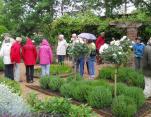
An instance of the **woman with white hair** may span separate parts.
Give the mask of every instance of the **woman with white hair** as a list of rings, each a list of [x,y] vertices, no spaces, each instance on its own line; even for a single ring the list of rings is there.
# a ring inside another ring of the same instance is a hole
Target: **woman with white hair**
[[[143,72],[145,76],[145,86],[144,93],[146,97],[146,98],[151,97],[151,37],[148,42],[146,47],[145,47],[143,59]]]
[[[9,78],[10,79],[14,80],[13,65],[13,63],[11,61],[10,55],[12,44],[15,42],[14,39],[11,38],[9,34],[6,33],[4,36],[4,40],[2,44],[0,52],[0,56],[4,57],[3,58],[4,66],[5,66],[4,71],[5,77]]]
[[[58,57],[58,63],[62,65],[64,61],[64,58],[66,54],[66,50],[68,46],[68,44],[64,38],[64,35],[60,34],[58,37],[58,44],[57,49],[57,53],[56,53]]]
[[[16,81],[20,81],[20,69],[21,55],[21,44],[22,38],[20,37],[16,37],[16,42],[12,45],[11,50],[11,54],[10,52],[11,57],[11,61],[14,65],[14,80]]]

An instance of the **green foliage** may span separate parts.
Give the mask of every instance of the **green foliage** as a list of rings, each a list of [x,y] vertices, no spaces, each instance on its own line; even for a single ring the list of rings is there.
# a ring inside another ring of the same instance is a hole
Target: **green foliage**
[[[49,85],[48,83],[49,89],[51,89],[53,91],[59,91],[60,87],[64,84],[64,80],[58,77],[54,78],[52,76],[49,80]]]
[[[69,101],[69,100],[62,98],[52,97],[54,98],[48,99],[45,101],[43,107],[44,105],[43,111],[49,113],[60,114],[64,116],[65,116],[69,113],[71,106],[70,102]]]
[[[117,94],[119,95],[123,95],[133,98],[135,103],[137,106],[137,108],[139,108],[145,103],[145,99],[144,94],[142,89],[135,87],[129,87],[121,83],[120,83],[118,84],[117,85]]]
[[[99,74],[98,78],[103,79],[111,79],[114,75],[114,70],[113,69],[115,68],[111,67],[106,67],[102,68],[99,72]]]
[[[8,78],[0,78],[0,83],[3,84],[7,85],[10,89],[11,88],[13,93],[17,93],[17,94],[21,95],[21,88],[19,83],[15,81],[7,79]]]
[[[48,77],[43,77],[45,78],[40,78],[39,83],[40,81],[40,86],[45,89],[48,89],[49,87],[50,78]]]
[[[67,65],[63,64],[65,65],[54,64],[53,66],[53,63],[50,67],[50,73],[54,75],[64,74],[68,74],[72,72],[72,68]]]
[[[5,26],[1,25],[0,26],[0,35],[4,34],[2,33],[7,33],[8,31],[8,30]]]
[[[67,54],[68,52],[69,56],[76,58],[88,56],[90,54],[90,50],[88,46],[87,45],[87,44],[80,43],[77,43],[69,45],[68,49],[67,50]]]
[[[76,79],[75,77],[75,73],[74,75],[67,77],[66,82],[68,83],[74,80],[78,81],[83,80],[82,76],[80,74],[76,74]]]
[[[96,113],[92,113],[92,108],[85,105],[75,106],[77,105],[73,105],[72,104],[71,109],[69,116],[72,117],[97,117]]]
[[[134,104],[134,99],[133,98],[121,95],[122,96],[119,96],[113,100],[112,105],[112,111],[114,116],[119,117],[133,117],[137,110],[137,107],[135,103]]]
[[[97,87],[95,88],[89,93],[87,98],[88,104],[92,106],[92,107],[101,108],[110,106],[110,105],[112,101],[112,92],[108,89],[105,87],[99,86],[101,87]]]
[[[110,89],[108,90],[112,90],[112,86],[108,83],[102,80],[88,81],[90,80],[83,80],[75,81],[77,80],[73,80],[69,82],[66,82],[65,84],[61,86],[60,90],[61,94],[65,97],[72,98],[79,101],[85,102],[87,99],[89,92],[92,92],[90,91],[94,90],[95,87],[100,86],[105,86],[103,87]]]
[[[53,115],[58,114],[61,116],[66,117],[71,117],[69,116],[76,117],[83,116],[88,117],[92,117],[92,114],[95,117],[96,115],[97,114],[93,113],[91,108],[85,105],[81,105],[77,106],[71,104],[70,101],[70,100],[62,98],[52,97],[54,98],[49,98],[43,101],[42,101],[38,99],[36,94],[35,94],[32,93],[28,95],[27,100],[27,101],[33,110],[33,111],[37,112],[46,113]]]
[[[3,58],[0,58],[0,71],[5,69],[4,68]]]
[[[64,84],[64,80],[58,77],[43,77],[45,78],[41,78],[39,82],[40,82],[40,86],[45,89],[49,89],[53,91],[59,91],[60,87]]]
[[[118,82],[122,82],[132,86],[136,86],[142,88],[144,88],[144,83],[145,85],[144,81],[144,77],[142,73],[134,70],[135,69],[130,68],[120,67],[118,70],[118,75],[117,73],[118,80],[117,78]],[[101,79],[105,79],[114,80],[114,76],[115,68],[113,67],[104,67],[106,68],[102,68],[99,73],[99,78]]]
[[[70,39],[72,33],[76,33],[78,34],[82,32],[86,32],[93,33],[95,34],[97,31],[97,29],[99,25],[100,21],[99,17],[96,16],[91,13],[87,13],[83,14],[79,14],[75,16],[77,17],[73,16],[73,17],[69,15],[65,15],[60,18],[56,20],[51,23],[51,29],[52,37],[55,38],[56,38],[57,35],[60,34],[60,33],[65,35],[65,37],[68,37],[67,40],[71,40]],[[67,28],[64,28],[65,27]]]
[[[72,68],[70,66],[63,64],[64,65],[55,64],[51,64],[50,67],[50,74],[53,75],[61,75],[68,74],[72,73]],[[40,75],[41,71],[41,68],[37,68],[39,69],[35,69],[35,75]]]

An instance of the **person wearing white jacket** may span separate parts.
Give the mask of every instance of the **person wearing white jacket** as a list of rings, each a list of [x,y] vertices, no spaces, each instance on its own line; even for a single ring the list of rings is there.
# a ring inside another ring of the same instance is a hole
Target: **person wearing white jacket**
[[[60,34],[58,37],[58,43],[57,50],[58,62],[59,64],[63,64],[65,55],[66,55],[66,50],[68,46],[68,44],[64,38],[64,35]]]
[[[10,38],[8,34],[7,33],[4,37],[4,40],[1,47],[0,52],[0,56],[3,57],[4,67],[5,65],[4,71],[5,77],[9,78],[10,79],[14,80],[13,65],[11,62],[10,55],[11,47],[14,42],[15,42],[14,39]]]

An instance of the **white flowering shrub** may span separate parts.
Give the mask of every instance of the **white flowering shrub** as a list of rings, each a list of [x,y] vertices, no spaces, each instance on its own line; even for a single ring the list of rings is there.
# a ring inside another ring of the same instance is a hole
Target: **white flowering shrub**
[[[27,105],[24,101],[23,98],[22,98],[17,94],[16,93],[12,93],[12,90],[7,87],[6,85],[2,84],[0,84],[0,116],[1,116],[5,114],[12,116],[21,116],[23,114],[29,113],[29,109]]]
[[[90,54],[90,50],[87,44],[84,43],[79,41],[79,42],[74,43],[70,43],[67,50],[68,55],[75,58],[82,57],[80,56],[84,57]]]
[[[120,65],[127,62],[129,58],[131,50],[132,42],[125,36],[123,36],[120,40],[116,40],[115,42],[115,40],[111,42],[110,41],[110,45],[102,50],[100,52],[102,58],[106,61],[111,62],[111,63]]]

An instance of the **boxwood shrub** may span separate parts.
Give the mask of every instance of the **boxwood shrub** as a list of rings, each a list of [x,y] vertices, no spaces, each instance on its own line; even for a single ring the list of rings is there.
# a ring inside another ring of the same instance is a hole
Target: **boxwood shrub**
[[[119,96],[114,99],[113,100],[111,108],[112,106],[112,112],[115,117],[133,117],[137,110],[137,105],[135,103],[133,98],[127,96],[121,95]]]
[[[107,107],[111,105],[112,101],[112,93],[108,88],[101,86],[97,87],[96,87],[90,92],[89,93],[87,99],[88,104],[93,107],[100,108]]]
[[[132,86],[136,86],[142,88],[144,88],[144,83],[145,85],[144,81],[144,77],[142,73],[134,70],[135,69],[122,67],[120,69],[119,67],[118,74],[118,82],[122,82]],[[115,80],[114,79],[114,72],[115,68],[113,67],[105,67],[100,70],[98,78],[101,79]]]

